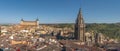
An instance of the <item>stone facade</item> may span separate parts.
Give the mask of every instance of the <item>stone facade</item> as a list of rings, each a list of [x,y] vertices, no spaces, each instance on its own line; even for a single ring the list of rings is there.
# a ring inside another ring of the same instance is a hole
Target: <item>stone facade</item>
[[[39,20],[37,19],[34,21],[24,21],[22,18],[20,24],[20,25],[25,26],[38,26],[39,24]]]
[[[1,34],[1,25],[0,27],[0,36]]]
[[[85,34],[84,36],[85,30],[85,24],[83,18],[81,8],[78,14],[78,15],[75,26],[75,30],[74,37],[76,40],[80,40],[82,42],[86,41],[85,40]]]
[[[22,19],[21,20],[19,27],[19,30],[30,30],[32,29],[30,28],[35,29],[39,27],[39,20],[37,19],[34,21],[26,21]]]

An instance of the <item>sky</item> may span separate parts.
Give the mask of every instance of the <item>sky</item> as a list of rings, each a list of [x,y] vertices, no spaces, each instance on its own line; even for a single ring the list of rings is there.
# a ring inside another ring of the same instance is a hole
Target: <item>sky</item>
[[[42,23],[74,23],[77,17],[78,11],[79,13],[79,8],[82,8],[82,11],[83,17],[85,21],[85,23],[113,23],[120,22],[120,5],[119,7],[120,3],[119,4],[120,0],[0,0],[0,23],[20,23],[20,21],[23,17],[24,20],[29,20],[33,21],[37,18],[39,18],[39,22]]]

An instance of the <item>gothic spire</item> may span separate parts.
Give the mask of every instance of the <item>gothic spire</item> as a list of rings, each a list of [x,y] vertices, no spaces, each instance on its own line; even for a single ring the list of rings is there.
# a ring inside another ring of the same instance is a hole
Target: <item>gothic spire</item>
[[[22,17],[21,21],[24,21]]]
[[[85,24],[83,19],[82,12],[81,8],[80,7],[79,11],[76,22],[75,27],[75,34],[74,35],[75,39],[79,40],[83,42],[85,41],[85,34],[84,36],[85,30]]]
[[[36,20],[37,21],[39,21],[38,17]]]
[[[82,14],[82,9],[80,7],[79,12],[77,17],[77,21],[75,22],[80,23],[84,23],[83,17]]]

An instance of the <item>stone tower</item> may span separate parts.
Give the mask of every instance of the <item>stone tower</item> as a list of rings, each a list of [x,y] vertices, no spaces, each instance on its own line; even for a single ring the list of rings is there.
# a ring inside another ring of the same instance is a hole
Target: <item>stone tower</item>
[[[36,19],[37,25],[38,27],[39,25],[39,19],[38,18]]]
[[[0,36],[1,34],[1,25],[0,27]]]
[[[77,41],[78,40],[82,42],[85,42],[85,25],[82,14],[81,8],[80,8],[76,21],[75,26],[75,30],[74,37]]]

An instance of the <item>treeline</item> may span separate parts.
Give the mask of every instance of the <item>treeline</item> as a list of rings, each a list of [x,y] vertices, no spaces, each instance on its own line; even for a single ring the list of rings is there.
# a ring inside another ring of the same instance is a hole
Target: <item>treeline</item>
[[[108,23],[110,24],[106,23],[88,23],[90,24],[87,23],[85,27],[86,29],[85,28],[86,32],[91,32],[102,33],[104,35],[109,37],[110,38],[116,38],[120,40],[120,23]],[[46,24],[46,25],[58,28],[70,28],[74,30],[74,24],[72,22],[71,24],[67,23],[68,24]]]
[[[100,24],[94,23],[92,24],[86,24],[86,31],[89,32],[94,31],[95,32],[104,34],[104,35],[109,37],[110,38],[115,38],[120,39],[120,23],[113,23],[109,24],[103,23]]]
[[[63,23],[59,24],[42,24],[40,25],[45,25],[57,28],[70,28],[74,29],[74,23]]]

